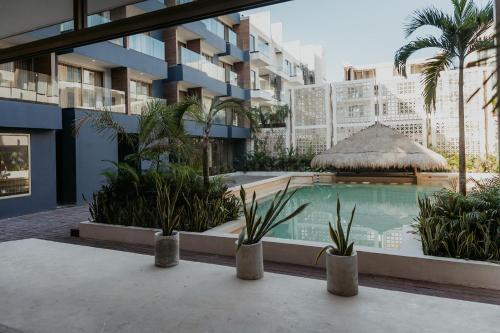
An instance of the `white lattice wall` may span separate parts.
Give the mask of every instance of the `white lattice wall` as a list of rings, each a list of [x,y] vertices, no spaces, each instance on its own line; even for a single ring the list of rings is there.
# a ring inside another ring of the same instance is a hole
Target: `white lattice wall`
[[[287,127],[281,127],[279,128],[264,128],[259,131],[256,135],[258,140],[260,144],[264,146],[259,148],[264,148],[269,154],[275,157],[278,156],[279,152],[287,149],[286,145]]]
[[[458,71],[444,71],[438,84],[436,110],[430,114],[425,110],[422,94],[421,76],[417,74],[411,75],[406,78],[386,75],[383,80],[359,80],[342,82],[324,85],[307,86],[291,89],[292,113],[290,131],[291,143],[298,151],[320,153],[340,141],[379,121],[395,129],[399,132],[424,146],[431,145],[446,153],[458,153]],[[484,112],[483,105],[491,97],[491,87],[487,87],[466,103],[465,111],[466,135],[466,152],[470,155],[485,156],[486,152],[495,155],[497,142],[496,123],[491,111]],[[482,68],[465,69],[465,100],[476,90],[481,87],[485,78],[492,69]]]
[[[299,153],[311,153],[318,154],[331,147],[332,128],[331,111],[331,92],[330,85],[314,85],[297,88],[291,90],[291,97],[292,105],[291,109],[292,115],[292,126],[291,130],[292,136],[291,145],[296,148]]]
[[[485,90],[481,89],[471,100],[467,101],[477,89],[483,86],[483,82],[489,72],[488,68],[472,68],[465,70],[464,77],[464,94],[466,102],[465,107],[465,134],[466,154],[484,157],[487,151],[491,154],[494,149],[494,143],[495,137],[493,128],[486,132],[486,128],[491,122],[492,114],[490,110],[484,110],[483,106],[491,95],[491,91],[488,86]],[[458,119],[458,70],[444,72],[441,76],[438,85],[436,108],[431,117],[432,139],[432,145],[436,147],[441,151],[448,153],[458,153],[459,132]]]

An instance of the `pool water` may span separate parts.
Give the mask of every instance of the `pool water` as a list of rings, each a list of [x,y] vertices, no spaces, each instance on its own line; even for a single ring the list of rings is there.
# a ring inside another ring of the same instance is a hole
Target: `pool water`
[[[330,220],[335,226],[336,212],[336,201],[339,196],[341,203],[341,218],[345,227],[355,204],[357,206],[351,231],[351,238],[357,245],[384,248],[400,248],[402,243],[403,227],[411,225],[418,213],[417,198],[431,194],[440,189],[435,187],[411,185],[334,184],[336,185],[320,185],[308,186],[300,188],[281,214],[289,213],[301,204],[310,202],[310,204],[300,215],[274,229],[268,236],[288,239],[329,242],[328,224]],[[266,198],[259,202],[258,214],[264,215],[271,198]]]

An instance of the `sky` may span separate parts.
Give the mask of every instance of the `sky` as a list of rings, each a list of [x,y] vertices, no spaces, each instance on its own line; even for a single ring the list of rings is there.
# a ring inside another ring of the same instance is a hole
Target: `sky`
[[[247,12],[248,13],[270,10],[273,22],[283,22],[284,41],[301,40],[303,44],[319,44],[324,46],[329,81],[339,81],[343,79],[343,64],[362,65],[393,61],[395,51],[406,43],[403,30],[404,24],[412,12],[432,5],[440,9],[451,11],[451,0],[294,0],[280,4],[266,7]],[[420,52],[415,55],[416,58],[424,58],[432,55],[434,51]],[[475,0],[478,5],[485,5],[488,0]],[[423,33],[436,33],[432,30],[424,30]]]

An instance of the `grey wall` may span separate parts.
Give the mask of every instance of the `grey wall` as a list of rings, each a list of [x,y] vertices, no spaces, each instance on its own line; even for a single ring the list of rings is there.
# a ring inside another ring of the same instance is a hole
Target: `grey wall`
[[[56,208],[56,161],[55,130],[49,130],[24,129],[0,128],[0,132],[9,133],[25,133],[30,134],[31,172],[31,194],[27,196],[0,199],[0,218],[8,217],[26,214],[39,211],[48,210]]]
[[[67,202],[74,202],[78,204],[85,203],[84,197],[88,200],[90,200],[92,193],[104,184],[105,179],[102,175],[102,171],[114,167],[107,161],[118,161],[118,141],[114,138],[110,138],[110,132],[106,133],[97,133],[95,129],[89,124],[85,124],[80,129],[76,136],[71,129],[65,129],[63,143],[64,147],[63,172],[65,175],[63,178],[63,185],[64,197]],[[62,111],[65,128],[70,128],[72,122],[82,118],[90,111],[86,111],[77,109],[66,109]],[[118,114],[112,115],[116,121],[128,131],[132,133],[137,131],[137,117]]]

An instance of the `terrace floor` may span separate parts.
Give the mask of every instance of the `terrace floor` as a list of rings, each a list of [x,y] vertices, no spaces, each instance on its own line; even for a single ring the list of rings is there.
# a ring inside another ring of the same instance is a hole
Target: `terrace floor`
[[[88,220],[88,210],[86,206],[62,207],[54,210],[5,219],[0,219],[0,245],[4,242],[33,238],[105,249],[110,249],[140,254],[153,255],[153,250],[152,246],[126,244],[114,242],[84,239],[70,236],[70,229],[78,227],[79,222]],[[367,275],[359,275],[360,285],[370,287],[403,292],[484,303],[500,305],[500,291],[455,286],[395,278]],[[271,262],[265,262],[265,268],[266,272],[276,273],[322,280],[326,278],[324,269]],[[181,251],[181,259],[191,261],[215,264],[223,266],[234,266],[234,258],[216,255],[212,255]],[[0,332],[3,333],[2,328],[0,320]]]
[[[362,287],[358,296],[353,298],[336,297],[326,292],[325,282],[313,279],[269,273],[260,281],[242,281],[235,278],[234,268],[210,264],[181,261],[179,266],[169,269],[154,268],[152,256],[32,239],[0,243],[0,260],[2,267],[0,278],[0,330],[15,332],[185,332],[334,332],[488,332],[500,331],[499,306]]]

